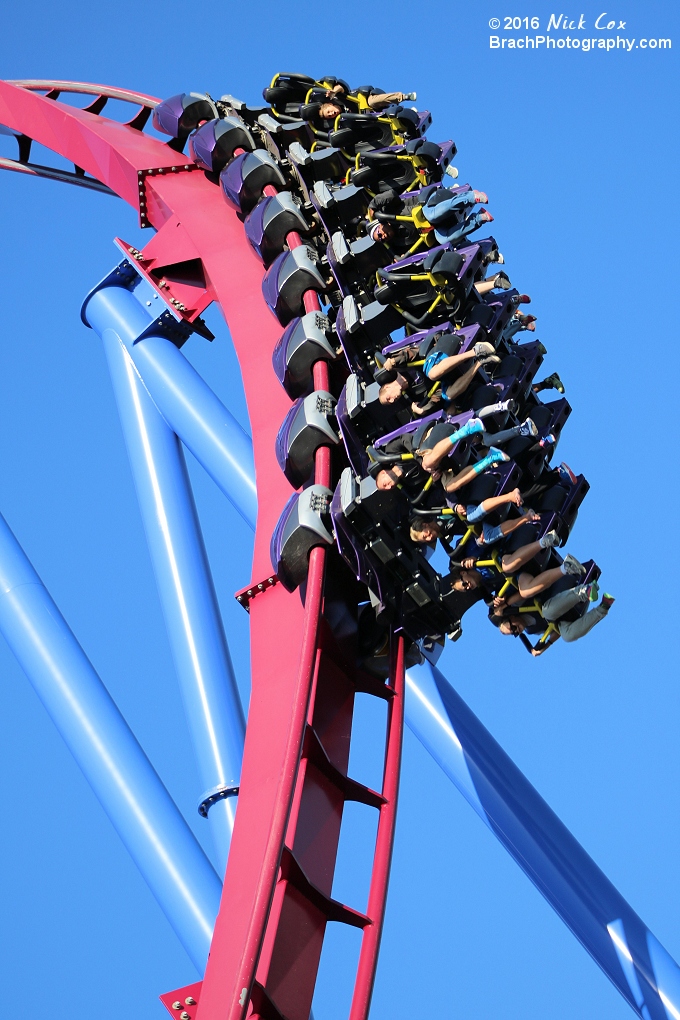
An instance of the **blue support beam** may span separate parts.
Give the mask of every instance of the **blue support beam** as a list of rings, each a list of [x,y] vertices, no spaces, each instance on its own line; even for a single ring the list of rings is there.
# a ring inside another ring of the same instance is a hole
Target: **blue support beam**
[[[112,699],[3,517],[0,515],[0,630],[55,724],[195,966],[202,973],[206,963],[221,893],[221,881]]]
[[[105,349],[167,629],[204,790],[199,810],[208,816],[222,874],[226,864],[236,804],[245,729],[244,718],[180,442],[150,397],[126,348],[148,333],[162,334],[162,326],[153,323],[142,299],[124,284],[132,281],[115,274],[89,296],[83,308],[83,319],[100,335]],[[233,482],[232,464],[225,459],[227,478]]]
[[[680,969],[635,913],[440,673],[428,663],[408,671],[405,713],[408,726],[632,1006],[644,1020],[680,1020]],[[178,366],[179,353],[164,358],[162,374],[149,360],[134,357],[138,367],[160,405],[167,406],[169,394],[180,386],[185,373]],[[209,471],[223,492],[231,487],[232,468],[229,461],[214,457]],[[251,448],[240,448],[244,473],[254,476]],[[194,406],[195,415],[211,404],[204,391]],[[250,516],[243,515],[254,530],[257,517],[254,508]],[[192,434],[200,443],[200,429],[192,424]],[[184,440],[184,426],[178,421],[178,434]],[[205,421],[202,427],[209,433],[211,424]],[[222,408],[221,417],[226,421],[227,410]],[[200,389],[209,387],[200,379]]]
[[[252,440],[171,340],[166,337],[151,334],[134,343],[128,343],[127,347],[149,393],[168,424],[204,468],[247,523],[251,523],[257,515],[257,495],[252,463]]]
[[[680,968],[461,698],[436,668],[427,663],[407,671],[406,723],[481,818],[633,1008],[645,1020],[678,1020],[680,1016]]]

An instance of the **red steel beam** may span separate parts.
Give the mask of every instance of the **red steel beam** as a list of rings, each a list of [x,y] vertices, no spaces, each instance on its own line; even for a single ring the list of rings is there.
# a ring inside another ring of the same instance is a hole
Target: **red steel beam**
[[[270,586],[251,603],[251,656],[253,681],[236,823],[210,958],[197,1009],[201,1020],[239,1020],[247,1014],[251,992],[253,1016],[307,1020],[326,923],[330,918],[357,925],[364,933],[351,1020],[365,1017],[370,999],[383,914],[394,825],[403,710],[403,645],[399,638],[391,688],[358,675],[352,664],[344,665],[328,634],[320,640],[326,549],[312,549],[305,589],[291,594],[280,585]],[[258,510],[252,585],[271,576],[269,541],[281,511],[292,491],[275,458],[275,436],[290,404],[272,369],[271,355],[281,329],[261,299],[262,266],[249,245],[236,214],[203,174],[172,172],[181,160],[173,149],[133,128],[39,95],[46,89],[104,95],[150,106],[158,100],[135,93],[76,83],[31,81],[19,84],[0,82],[0,122],[66,157],[137,208],[142,176],[147,221],[160,231],[152,241],[153,259],[174,261],[200,253],[208,291],[219,303],[227,321],[241,368],[252,430],[258,493]],[[343,806],[347,795],[379,808],[380,817],[368,917],[331,900],[332,879]],[[346,777],[355,690],[359,689],[390,698],[385,777],[382,795],[362,789]],[[330,482],[330,450],[317,454],[316,480]],[[327,366],[320,364],[315,371],[315,386],[328,388]]]

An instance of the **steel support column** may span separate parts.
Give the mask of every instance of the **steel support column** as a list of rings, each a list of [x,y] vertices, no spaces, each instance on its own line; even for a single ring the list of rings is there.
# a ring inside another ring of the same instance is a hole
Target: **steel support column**
[[[244,739],[243,714],[181,446],[141,382],[123,339],[129,344],[152,325],[141,301],[123,286],[104,286],[87,298],[82,314],[103,340],[172,651],[182,691],[204,791],[201,803],[208,815],[222,873],[225,869],[234,817]]]
[[[173,928],[196,967],[201,971],[205,967],[221,893],[220,880],[154,769],[2,516],[0,516],[0,629]]]
[[[257,495],[253,467],[252,440],[176,346],[166,336],[150,335],[134,343],[128,343],[127,348],[153,400],[170,426],[211,477],[248,524],[254,523],[257,513]]]
[[[442,769],[637,1013],[646,1020],[663,1020],[680,1017],[680,968],[552,810],[439,671],[428,663],[407,671],[406,723]]]

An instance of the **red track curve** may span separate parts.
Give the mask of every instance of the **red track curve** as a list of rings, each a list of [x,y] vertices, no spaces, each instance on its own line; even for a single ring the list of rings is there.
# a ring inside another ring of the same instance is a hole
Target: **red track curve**
[[[200,1020],[239,1020],[248,1013],[276,1020],[308,1020],[326,921],[337,919],[364,929],[351,1020],[367,1016],[380,939],[395,822],[403,711],[403,650],[401,640],[395,642],[391,687],[361,676],[343,658],[322,615],[326,549],[313,549],[304,598],[276,583],[251,601],[252,690],[237,815],[220,910],[198,1008]],[[0,82],[0,122],[67,158],[131,204],[158,232],[141,254],[154,259],[153,269],[200,257],[206,283],[185,315],[192,320],[214,299],[221,304],[240,363],[253,437],[259,508],[253,562],[253,584],[271,576],[269,540],[291,489],[275,458],[275,438],[291,403],[274,375],[270,356],[281,329],[261,299],[262,267],[247,241],[240,221],[215,187],[180,154],[139,130],[37,94],[41,90],[85,92],[127,100],[147,109],[159,101],[137,93],[69,82]],[[367,917],[330,899],[342,810],[346,799],[361,800],[381,811]],[[386,764],[382,795],[366,789],[346,778],[355,691],[363,690],[389,700]],[[173,294],[172,285],[158,291],[165,301]],[[185,304],[188,295],[175,291]]]

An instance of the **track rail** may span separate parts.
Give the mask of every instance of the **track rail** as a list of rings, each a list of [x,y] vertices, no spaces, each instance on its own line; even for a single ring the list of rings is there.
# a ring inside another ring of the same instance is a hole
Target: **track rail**
[[[115,99],[140,105],[153,110],[161,101],[156,98],[130,90],[114,88],[109,86],[61,80],[22,79],[8,81],[7,83],[29,91],[47,92],[50,98],[56,98],[62,93],[93,95],[101,98]]]
[[[362,928],[362,944],[351,1014],[352,1020],[367,1016],[377,960],[394,831],[403,720],[404,658],[402,638],[393,639],[391,680],[387,685],[359,673],[336,644],[323,612],[328,553],[321,546],[311,551],[308,578],[303,592],[288,593],[281,584],[268,587],[251,602],[252,691],[236,822],[209,962],[198,1008],[202,1020],[259,1016],[272,1020],[308,1020],[325,929],[329,919]],[[241,224],[215,187],[177,153],[141,131],[157,99],[125,90],[71,82],[27,80],[0,83],[0,121],[28,142],[35,141],[73,162],[81,184],[92,179],[140,210],[141,219],[159,231],[144,251],[130,256],[154,263],[154,270],[199,258],[205,282],[195,308],[178,312],[170,283],[159,292],[175,316],[190,320],[212,300],[218,301],[229,327],[241,368],[252,429],[258,492],[258,509],[252,587],[270,577],[269,541],[281,511],[292,490],[275,460],[275,434],[290,405],[271,368],[271,354],[281,329],[260,297],[263,270],[244,235]],[[344,802],[355,799],[379,810],[378,833],[367,915],[332,899],[332,883]],[[383,788],[378,793],[349,780],[347,771],[355,693],[366,692],[389,701]],[[109,97],[137,104],[142,108],[126,125],[100,116]],[[56,101],[64,91],[97,97],[85,110]],[[324,449],[316,456],[316,481],[330,482],[330,453]],[[327,384],[326,367],[319,365],[314,384]],[[19,163],[25,173],[38,172],[27,163],[27,146]]]

